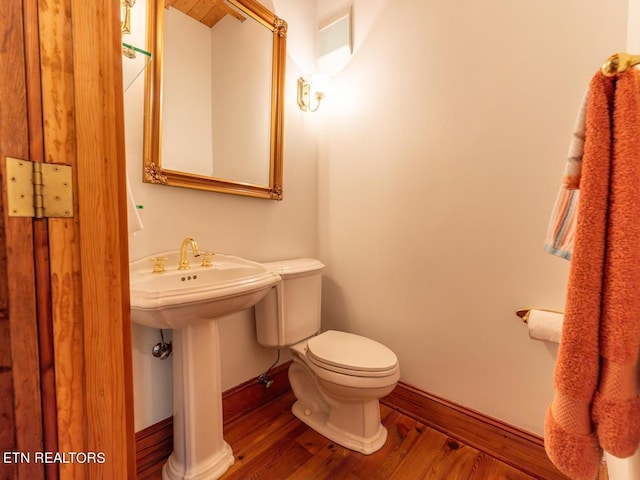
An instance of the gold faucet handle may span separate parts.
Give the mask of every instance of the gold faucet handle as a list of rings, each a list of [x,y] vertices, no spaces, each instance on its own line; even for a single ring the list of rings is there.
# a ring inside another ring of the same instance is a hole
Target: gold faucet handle
[[[152,272],[155,273],[161,273],[165,271],[165,267],[164,262],[169,259],[167,258],[169,257],[151,257],[150,260],[154,262],[154,264]]]
[[[202,267],[211,267],[212,265],[212,258],[215,254],[212,252],[201,252],[201,255],[203,255],[203,258],[201,264]]]

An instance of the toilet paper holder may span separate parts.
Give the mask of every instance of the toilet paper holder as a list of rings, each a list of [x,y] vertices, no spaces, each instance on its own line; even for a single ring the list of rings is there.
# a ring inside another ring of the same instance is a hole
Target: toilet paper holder
[[[546,309],[522,309],[516,311],[516,315],[522,319],[525,324],[528,323],[530,314],[532,310],[537,310],[555,313],[562,314],[564,313],[556,310]]]

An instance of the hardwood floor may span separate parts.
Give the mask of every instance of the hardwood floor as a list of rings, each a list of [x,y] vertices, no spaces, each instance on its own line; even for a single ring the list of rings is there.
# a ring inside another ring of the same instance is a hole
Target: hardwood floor
[[[240,418],[225,425],[224,434],[234,453],[235,463],[221,478],[225,480],[339,480],[533,480],[534,478],[475,449],[461,443],[381,404],[381,416],[389,434],[386,444],[379,452],[366,456],[349,450],[334,444],[306,426],[289,412],[294,399],[293,393],[289,391],[256,410],[250,415]],[[161,480],[161,464],[138,476],[138,480]]]

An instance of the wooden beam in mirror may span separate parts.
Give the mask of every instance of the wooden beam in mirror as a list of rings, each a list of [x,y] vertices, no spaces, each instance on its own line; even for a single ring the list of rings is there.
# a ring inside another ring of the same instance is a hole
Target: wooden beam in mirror
[[[287,23],[255,0],[148,0],[147,45],[155,60],[146,72],[145,97],[144,182],[280,200],[282,195],[284,103],[283,102]]]
[[[236,10],[224,2],[224,0],[197,0],[188,2],[177,0],[165,0],[165,9],[172,6],[185,14],[211,28],[227,15],[231,15],[235,17],[240,21],[244,21],[246,17]]]

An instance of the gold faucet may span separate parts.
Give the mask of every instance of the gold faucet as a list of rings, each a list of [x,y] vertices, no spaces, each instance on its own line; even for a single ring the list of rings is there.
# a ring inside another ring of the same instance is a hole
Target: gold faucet
[[[188,246],[190,245],[192,249],[194,257],[198,257],[200,254],[196,241],[190,237],[186,237],[182,242],[180,250],[180,260],[178,270],[187,270],[191,268],[187,259],[187,254]]]

